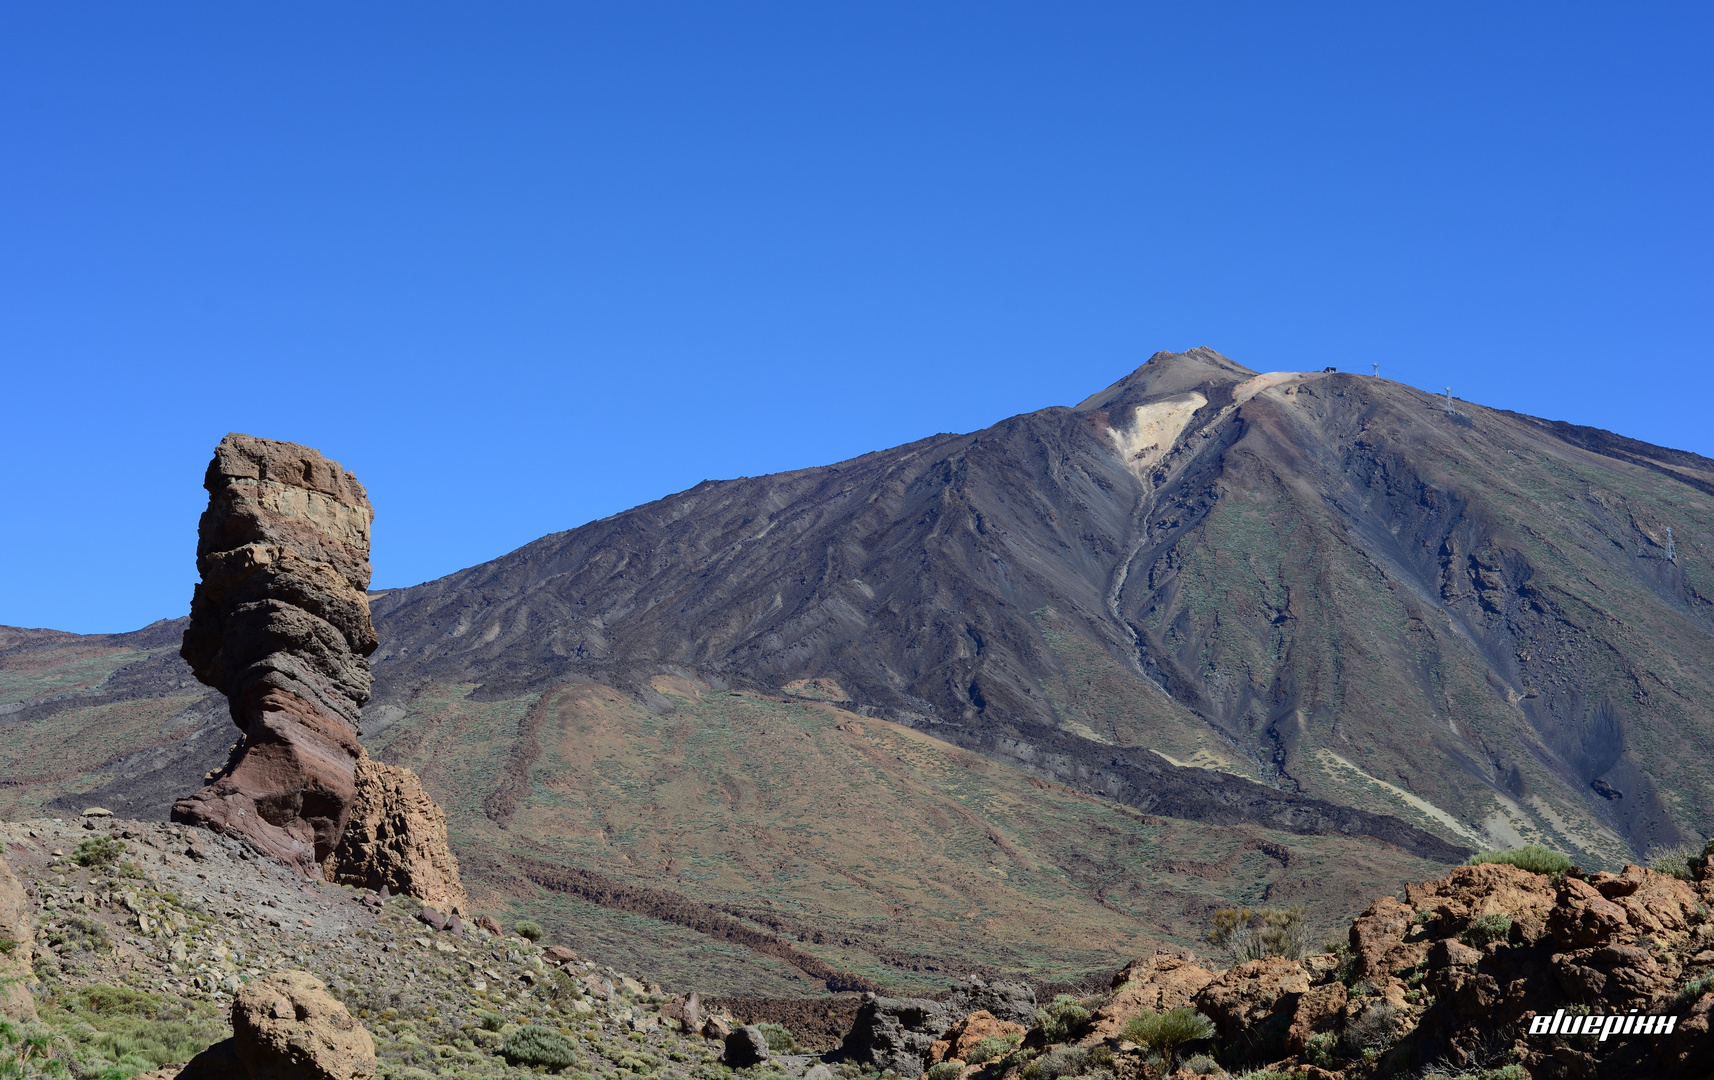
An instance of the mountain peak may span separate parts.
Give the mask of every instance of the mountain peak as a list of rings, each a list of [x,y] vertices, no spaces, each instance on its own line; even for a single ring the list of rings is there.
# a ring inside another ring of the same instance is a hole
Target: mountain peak
[[[1197,391],[1216,386],[1234,385],[1257,375],[1255,371],[1233,361],[1210,347],[1197,347],[1181,353],[1160,350],[1141,366],[1125,377],[1075,406],[1078,412],[1087,412]]]

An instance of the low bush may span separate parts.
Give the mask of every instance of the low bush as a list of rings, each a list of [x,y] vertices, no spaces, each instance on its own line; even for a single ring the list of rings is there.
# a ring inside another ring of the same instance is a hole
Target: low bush
[[[127,850],[127,846],[123,840],[110,836],[88,837],[81,841],[71,857],[73,862],[80,866],[93,868],[112,864]]]
[[[1505,863],[1536,874],[1551,875],[1564,873],[1572,868],[1573,864],[1569,857],[1538,844],[1530,844],[1516,849],[1483,851],[1471,856],[1467,861],[1467,866],[1485,863]]]
[[[1026,1065],[1022,1072],[1024,1080],[1055,1080],[1082,1075],[1089,1064],[1089,1050],[1074,1046],[1058,1046]]]
[[[532,921],[523,920],[514,924],[514,932],[520,937],[533,942],[540,941],[544,935],[544,931],[540,925]]]
[[[1680,848],[1659,853],[1650,863],[1650,868],[1660,873],[1687,881],[1692,879],[1690,866],[1693,853],[1687,849]]]
[[[1017,1044],[1017,1039],[1000,1036],[993,1036],[979,1041],[969,1052],[966,1059],[968,1065],[982,1064],[999,1058],[1011,1052]]]
[[[1189,1007],[1179,1007],[1160,1014],[1146,1009],[1125,1023],[1120,1032],[1121,1038],[1144,1047],[1160,1056],[1169,1075],[1174,1070],[1178,1049],[1186,1044],[1212,1038],[1215,1033],[1215,1026],[1209,1017]]]
[[[525,1026],[511,1034],[501,1048],[501,1055],[513,1065],[543,1066],[556,1071],[575,1064],[578,1059],[572,1041],[553,1029],[537,1026]]]
[[[1182,1067],[1183,1070],[1199,1076],[1218,1075],[1225,1072],[1211,1055],[1198,1053],[1186,1060]]]
[[[773,1022],[763,1022],[756,1025],[757,1029],[764,1037],[770,1052],[775,1053],[788,1053],[796,1049],[797,1045],[791,1032],[781,1024]]]
[[[1091,1013],[1075,995],[1060,994],[1046,1007],[1037,1011],[1037,1019],[1047,1043],[1065,1042],[1082,1034],[1090,1024]]]
[[[1217,910],[1212,917],[1207,939],[1213,945],[1226,951],[1235,963],[1275,956],[1299,960],[1309,953],[1311,943],[1305,908],[1300,905],[1287,908],[1228,908]]]
[[[1460,936],[1464,943],[1480,950],[1491,942],[1504,941],[1509,937],[1513,924],[1509,917],[1498,913],[1490,913],[1473,920]]]
[[[929,1067],[927,1071],[927,1080],[953,1080],[961,1073],[964,1063],[955,1059],[937,1063]]]
[[[50,946],[87,950],[93,952],[103,952],[111,947],[111,937],[105,925],[81,915],[72,914],[67,916],[62,923],[47,930],[44,936]]]
[[[0,1077],[65,1077],[70,1075],[65,1062],[53,1056],[53,1037],[39,1029],[22,1030],[11,1022],[0,1019]]]
[[[1384,1000],[1373,1004],[1348,1023],[1342,1035],[1342,1043],[1348,1051],[1363,1056],[1366,1061],[1372,1060],[1371,1051],[1377,1053],[1392,1045],[1397,1035],[1394,1024],[1397,1008]]]
[[[1334,1034],[1325,1032],[1312,1035],[1307,1040],[1304,1058],[1311,1064],[1321,1068],[1332,1068],[1337,1058],[1338,1037]]]
[[[79,1050],[79,1057],[100,1059],[121,1070],[117,1075],[130,1075],[125,1068],[140,1072],[188,1061],[192,1056],[231,1033],[223,1015],[212,1005],[182,1001],[120,986],[92,985],[46,1002],[38,1001],[44,1024],[59,1028]]]
[[[1693,1002],[1697,1000],[1706,992],[1714,990],[1714,971],[1692,979],[1685,983],[1681,995],[1687,1000]]]

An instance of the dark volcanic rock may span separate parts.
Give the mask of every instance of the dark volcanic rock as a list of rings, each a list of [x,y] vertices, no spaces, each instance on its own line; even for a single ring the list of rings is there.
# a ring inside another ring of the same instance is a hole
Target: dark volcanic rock
[[[988,983],[974,978],[957,983],[943,1000],[897,998],[866,994],[839,1052],[844,1059],[911,1076],[920,1074],[926,1067],[933,1046],[955,1022],[981,1009],[997,1020],[1026,1025],[1035,1024],[1036,998],[1028,986],[1004,982]]]
[[[357,727],[373,681],[366,658],[377,645],[366,602],[371,506],[356,478],[308,447],[234,434],[221,441],[204,482],[211,500],[199,526],[198,564],[201,572],[181,653],[199,679],[226,694],[233,719],[245,735],[225,770],[213,783],[174,805],[173,819],[244,837],[262,849],[314,876],[339,842],[355,795],[355,765],[362,752]]]
[[[763,1034],[756,1026],[742,1026],[731,1032],[725,1039],[722,1062],[733,1069],[747,1068],[769,1060],[769,1047]]]
[[[943,1003],[920,998],[896,998],[867,994],[840,1049],[840,1054],[845,1060],[868,1065],[882,1071],[891,1070],[902,1076],[921,1075],[933,1045],[958,1017]]]

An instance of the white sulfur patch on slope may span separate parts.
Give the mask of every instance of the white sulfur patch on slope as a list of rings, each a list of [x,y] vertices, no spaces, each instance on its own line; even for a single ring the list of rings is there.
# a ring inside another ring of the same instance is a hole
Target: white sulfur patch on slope
[[[1207,399],[1200,393],[1190,392],[1135,407],[1130,427],[1124,429],[1110,428],[1109,433],[1126,465],[1139,478],[1145,478],[1151,467],[1169,452],[1197,410],[1207,404]]]

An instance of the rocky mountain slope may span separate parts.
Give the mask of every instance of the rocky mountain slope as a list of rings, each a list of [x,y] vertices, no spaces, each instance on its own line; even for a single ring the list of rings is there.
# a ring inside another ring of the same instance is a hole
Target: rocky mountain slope
[[[1455,861],[1473,847],[1540,839],[1607,868],[1709,834],[1711,709],[1710,523],[1714,462],[1604,433],[1444,400],[1389,381],[1334,372],[1258,374],[1208,350],[1162,355],[1082,404],[1022,415],[969,435],[943,435],[824,468],[704,484],[425,585],[373,596],[375,692],[363,716],[365,741],[384,759],[413,766],[446,809],[459,856],[497,892],[540,898],[520,860],[572,859],[618,883],[666,889],[750,920],[809,864],[864,857],[863,839],[819,856],[800,830],[839,809],[822,777],[892,752],[857,741],[910,745],[911,730],[934,736],[919,764],[870,774],[897,814],[933,833],[949,810],[942,771],[965,759],[1005,765],[979,774],[993,806],[1032,806],[1023,789],[1101,796],[1066,819],[1049,812],[1005,840],[1026,865],[1052,866],[1104,912],[1114,883],[1175,863],[1229,901],[1285,882],[1239,869],[1265,831],[1277,851],[1344,838],[1407,876],[1403,860]],[[14,807],[108,805],[147,816],[151,800],[220,763],[229,735],[207,731],[208,700],[177,665],[171,625],[96,640],[12,630],[0,646],[7,726],[0,797]],[[932,863],[987,875],[987,853],[906,848],[890,882],[827,877],[781,926],[811,925],[828,912],[905,912],[945,920],[929,897],[958,891],[917,872]],[[1122,844],[1052,855],[1052,830],[1109,837],[1120,803],[1206,846],[1177,860]],[[925,929],[913,932],[927,955],[956,940]],[[852,953],[836,966],[911,971]],[[1216,899],[1173,908],[1190,927]],[[1027,926],[1026,905],[1004,899],[1005,916]],[[612,906],[588,925],[621,926]]]

